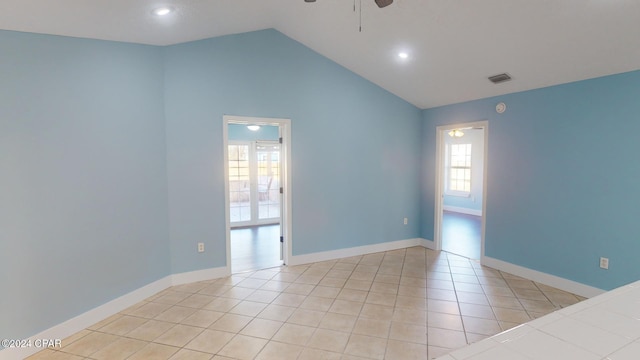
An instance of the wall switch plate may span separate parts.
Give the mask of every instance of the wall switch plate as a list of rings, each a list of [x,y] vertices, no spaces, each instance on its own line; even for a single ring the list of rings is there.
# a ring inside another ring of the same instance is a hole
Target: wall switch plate
[[[600,260],[600,268],[604,269],[608,269],[609,265],[609,259],[607,258],[601,257]]]
[[[198,242],[198,252],[200,253],[204,252],[204,243],[200,242],[199,244]]]
[[[408,223],[408,218],[405,217],[404,220],[404,225],[407,225]]]

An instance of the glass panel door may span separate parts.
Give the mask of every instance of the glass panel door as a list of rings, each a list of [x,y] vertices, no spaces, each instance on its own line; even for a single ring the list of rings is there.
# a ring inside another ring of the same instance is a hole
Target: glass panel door
[[[250,155],[250,144],[234,144],[228,146],[229,170],[230,219],[231,223],[243,222],[247,222],[252,220],[250,168],[249,153]]]
[[[257,177],[258,220],[280,218],[280,194],[279,190],[281,185],[280,178],[280,144],[276,143],[258,142],[256,146]]]

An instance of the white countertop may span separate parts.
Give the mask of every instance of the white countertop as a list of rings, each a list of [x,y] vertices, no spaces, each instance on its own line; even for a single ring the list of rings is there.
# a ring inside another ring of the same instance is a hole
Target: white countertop
[[[438,360],[609,360],[640,360],[640,280],[568,307],[455,351],[436,359]]]

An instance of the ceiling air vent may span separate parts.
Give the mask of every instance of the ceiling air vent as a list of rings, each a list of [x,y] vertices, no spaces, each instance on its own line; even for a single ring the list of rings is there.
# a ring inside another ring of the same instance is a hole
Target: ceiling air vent
[[[495,84],[496,84],[508,81],[512,79],[511,76],[506,73],[501,73],[503,74],[500,74],[488,77],[489,80]]]

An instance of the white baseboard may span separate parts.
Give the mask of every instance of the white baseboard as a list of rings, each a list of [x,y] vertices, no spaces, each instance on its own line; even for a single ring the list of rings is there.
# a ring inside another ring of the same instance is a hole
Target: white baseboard
[[[588,298],[604,293],[604,290],[580,283],[553,275],[524,267],[490,257],[483,256],[481,260],[481,264],[492,268],[525,278],[549,286]]]
[[[215,279],[231,275],[230,269],[226,267],[216,267],[218,268],[213,268],[194,271],[175,274],[171,275],[171,285],[174,286],[183,284]]]
[[[348,257],[364,255],[374,253],[394,250],[416,246],[424,246],[423,241],[425,239],[417,238],[402,240],[377,244],[360,246],[356,247],[313,253],[309,254],[290,256],[289,265],[298,265],[331,260]]]
[[[59,324],[30,337],[34,342],[38,339],[63,339],[76,333],[137,303],[171,286],[171,277],[167,276],[126,294]],[[8,348],[0,351],[0,359],[4,360],[23,359],[44,349],[33,347],[27,348]]]
[[[426,239],[420,239],[421,241],[421,246],[422,246],[428,249],[435,250],[435,241]]]
[[[453,206],[447,205],[443,205],[443,210],[448,211],[478,216],[482,216],[482,210],[471,209],[462,207]]]
[[[35,335],[29,338],[33,340],[40,339],[63,339],[91,326],[92,325],[119,312],[172,286],[201,281],[219,278],[230,275],[230,270],[226,267],[214,268],[175,274],[163,278],[142,287],[106,303]],[[32,347],[30,348],[11,348],[0,351],[0,360],[18,360],[23,359],[44,349]]]

